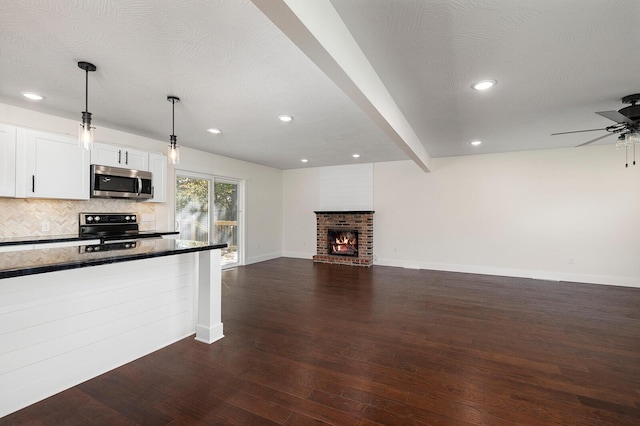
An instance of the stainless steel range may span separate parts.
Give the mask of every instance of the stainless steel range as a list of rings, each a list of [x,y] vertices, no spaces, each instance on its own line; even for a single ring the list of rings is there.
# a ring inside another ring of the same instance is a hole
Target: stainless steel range
[[[83,237],[99,237],[103,243],[106,242],[127,241],[144,238],[161,238],[163,234],[153,231],[139,231],[139,215],[136,213],[79,213],[79,234]]]

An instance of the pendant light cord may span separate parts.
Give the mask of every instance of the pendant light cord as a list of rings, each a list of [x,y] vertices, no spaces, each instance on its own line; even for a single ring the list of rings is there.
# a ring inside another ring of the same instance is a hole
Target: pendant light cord
[[[177,141],[177,137],[175,135],[175,104],[176,102],[180,102],[180,98],[179,98],[175,96],[168,96],[166,99],[172,103],[172,133],[170,136],[170,141],[172,146],[175,146]]]
[[[85,71],[86,75],[85,92],[85,111],[88,112],[88,72],[89,72],[87,68]]]

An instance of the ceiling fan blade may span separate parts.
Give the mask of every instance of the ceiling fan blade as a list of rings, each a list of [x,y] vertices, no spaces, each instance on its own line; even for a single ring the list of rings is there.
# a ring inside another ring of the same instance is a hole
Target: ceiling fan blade
[[[551,136],[555,135],[559,135],[577,133],[587,132],[598,131],[604,131],[607,129],[603,128],[599,128],[601,129],[594,129],[582,130],[572,131],[562,132],[552,133]]]
[[[617,111],[601,111],[595,113],[616,122],[617,123],[626,123],[631,125],[635,125],[635,122],[624,115]]]
[[[608,133],[604,135],[597,138],[593,139],[581,144],[580,144],[575,147],[580,147],[585,146],[600,140],[612,135],[616,134],[614,133]]]

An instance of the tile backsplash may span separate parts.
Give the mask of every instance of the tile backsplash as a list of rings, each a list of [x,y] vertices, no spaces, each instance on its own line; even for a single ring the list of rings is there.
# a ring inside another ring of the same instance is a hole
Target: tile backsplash
[[[125,200],[103,199],[91,199],[87,201],[31,199],[22,199],[0,198],[0,238],[28,236],[55,235],[78,234],[78,214],[82,212],[136,212],[141,215],[146,214],[155,215],[156,204]],[[144,221],[140,218],[140,230],[156,230],[156,221]],[[46,232],[42,230],[44,222],[49,222],[49,231]]]

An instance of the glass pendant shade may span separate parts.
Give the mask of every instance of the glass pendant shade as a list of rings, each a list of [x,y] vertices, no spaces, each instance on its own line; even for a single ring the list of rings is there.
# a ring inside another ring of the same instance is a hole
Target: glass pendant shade
[[[85,111],[83,114],[83,121],[80,125],[79,134],[79,146],[84,149],[89,150],[92,148],[94,140],[94,131],[95,127],[91,126],[91,114]]]
[[[170,138],[170,143],[168,149],[168,159],[169,163],[174,165],[179,163],[179,148],[177,145],[177,139],[175,135],[171,135]]]

